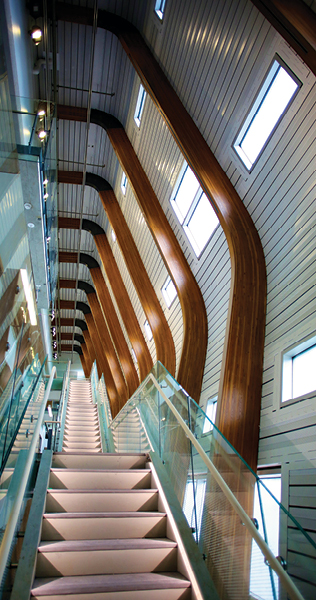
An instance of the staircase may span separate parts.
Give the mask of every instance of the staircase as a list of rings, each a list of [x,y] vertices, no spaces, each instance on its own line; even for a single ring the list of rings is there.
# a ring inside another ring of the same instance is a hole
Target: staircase
[[[105,454],[101,453],[97,414],[91,400],[90,382],[72,382],[68,405],[63,452],[54,454],[47,494],[46,511],[43,517],[41,542],[38,551],[35,579],[30,597],[40,600],[139,600],[143,599],[158,600],[187,600],[191,598],[190,582],[176,570],[179,560],[176,542],[166,536],[169,531],[166,513],[159,510],[161,503],[157,489],[151,487],[151,472],[146,454],[125,453]]]
[[[41,404],[44,396],[45,388],[44,384],[42,384],[35,399],[30,402],[23,419],[5,467],[0,480],[0,500],[4,498],[8,490],[14,470],[19,452],[22,449],[26,449],[30,446],[34,430],[36,426],[38,414],[40,410]],[[6,443],[6,448],[8,447],[12,433],[9,426],[9,430]],[[17,426],[15,417],[12,421],[12,425],[11,429],[14,430],[14,425]],[[1,441],[4,445],[4,433]]]
[[[135,408],[134,408],[123,416],[122,420],[117,427],[113,431],[113,440],[116,453],[117,452],[130,452],[136,449],[140,452],[150,452],[150,447],[141,422],[139,415]]]

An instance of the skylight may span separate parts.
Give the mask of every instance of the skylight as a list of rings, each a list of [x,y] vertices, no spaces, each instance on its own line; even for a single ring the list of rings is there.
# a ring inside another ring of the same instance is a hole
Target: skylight
[[[176,297],[177,295],[177,291],[173,282],[169,276],[161,289],[161,290],[168,309],[170,307],[173,301]]]
[[[161,21],[163,19],[165,8],[165,4],[166,0],[156,0],[155,5],[155,12]]]
[[[199,257],[209,240],[219,222],[216,214],[206,195],[203,191],[195,175],[185,162],[174,188],[170,201],[173,208],[192,246],[197,257]]]
[[[143,86],[141,84],[139,90],[139,91],[137,99],[135,111],[134,116],[134,120],[138,127],[140,126],[141,119],[144,107],[145,100],[146,96],[146,92]]]
[[[250,171],[253,166],[266,145],[289,105],[300,87],[301,83],[297,78],[284,64],[278,56],[273,62],[267,75],[260,89],[257,97],[239,133],[233,146],[235,150],[246,167]]]
[[[144,326],[146,334],[148,341],[151,341],[153,337],[151,328],[147,319],[144,324]]]
[[[123,172],[122,176],[121,185],[121,190],[124,196],[126,194],[127,184],[127,177],[125,173]]]

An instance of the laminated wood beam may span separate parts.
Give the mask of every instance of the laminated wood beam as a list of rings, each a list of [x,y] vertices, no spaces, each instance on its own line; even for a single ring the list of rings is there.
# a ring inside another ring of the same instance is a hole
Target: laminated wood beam
[[[153,366],[152,359],[134,310],[107,238],[106,233],[100,233],[101,228],[95,223],[89,220],[83,219],[82,225],[84,229],[88,231],[92,234],[104,269],[108,278],[122,319],[128,336],[133,349],[135,353],[140,373],[140,379],[142,382]],[[80,225],[80,219],[59,216],[58,221],[59,228],[79,229]],[[64,174],[61,178],[66,179],[68,174]]]
[[[112,189],[106,181],[101,178],[98,178],[107,189],[107,200],[111,198],[111,202],[104,202],[103,191],[98,189],[101,200],[105,210],[114,230],[128,270],[142,306],[151,328],[156,348],[157,358],[168,370],[173,376],[175,373],[175,350],[172,335],[167,321],[162,308],[147,273],[137,248],[119,205]],[[68,183],[67,172],[63,171],[58,173],[59,182],[64,183]],[[92,185],[92,180],[86,177],[86,184]],[[82,184],[82,172],[75,176],[81,179]]]
[[[92,365],[96,360],[97,369],[99,378],[101,377],[102,373],[102,371],[100,367],[98,359],[96,356],[95,352],[88,329],[84,330],[83,331],[83,336],[85,341],[88,354],[90,358]]]
[[[90,256],[80,252],[80,262],[87,265],[90,271],[93,281],[97,283],[96,292],[92,285],[80,280],[60,279],[59,284],[60,288],[71,288],[76,285],[86,293],[88,301],[92,311],[91,303],[95,295],[94,312],[99,305],[100,309],[98,312],[101,316],[103,324],[102,335],[104,339],[104,347],[106,356],[113,375],[116,386],[120,395],[127,400],[137,388],[139,384],[138,378],[134,363],[122,331],[112,302],[107,289],[101,270],[98,265],[97,261]],[[67,253],[68,259],[72,262],[77,260],[77,253]],[[59,255],[61,263],[64,260],[63,251]],[[112,313],[115,313],[114,318]]]
[[[81,345],[85,365],[85,369],[84,370],[86,378],[89,378],[90,376],[91,371],[92,367],[92,364],[88,350],[85,342],[84,341]]]
[[[97,333],[101,344],[117,390],[119,398],[119,407],[123,406],[126,402],[128,398],[128,393],[125,379],[122,372],[120,364],[111,338],[108,329],[97,295],[92,285],[86,284],[85,292],[92,315],[97,328]],[[68,253],[60,252],[59,257],[60,262],[77,262],[77,254],[69,252]],[[71,287],[73,280],[60,280],[61,287]]]
[[[116,15],[100,10],[98,14],[98,26],[107,29],[116,35],[120,41],[148,93],[160,112],[189,165],[195,173],[203,189],[216,212],[227,239],[231,260],[231,288],[219,394],[219,426],[223,433],[252,467],[256,468],[258,447],[265,324],[266,296],[266,277],[265,262],[261,242],[250,216],[233,186],[213,154],[193,120],[184,107],[166,76],[134,25]],[[76,8],[76,12],[65,4],[57,4],[57,18],[77,23],[83,18],[86,25],[93,25],[93,10]],[[199,339],[195,338],[195,346],[199,346]]]
[[[108,362],[104,352],[102,342],[99,335],[97,326],[91,313],[91,309],[83,303],[76,304],[72,301],[60,300],[60,308],[61,310],[65,309],[72,310],[78,309],[79,310],[83,309],[87,326],[99,367],[104,376],[105,381],[110,402],[113,409],[118,413],[119,408],[119,399],[118,394]]]
[[[252,2],[280,34],[286,40],[309,67],[316,75],[316,15],[303,0],[251,0]]]
[[[127,396],[130,398],[139,385],[139,380],[134,363],[127,344],[110,295],[101,270],[96,260],[91,263],[88,256],[81,252],[79,261],[88,266],[97,294],[112,340],[113,344],[120,362],[120,366],[124,374],[128,390]],[[76,286],[76,280],[66,279],[68,280],[60,279],[59,284],[60,288],[71,288]],[[78,287],[87,293],[94,292],[93,287],[79,280]],[[77,254],[73,252],[72,258],[68,252],[69,259],[73,260],[77,260]]]

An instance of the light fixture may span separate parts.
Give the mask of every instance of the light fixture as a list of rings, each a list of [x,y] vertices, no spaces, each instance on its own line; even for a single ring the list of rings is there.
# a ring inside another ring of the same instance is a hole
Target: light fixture
[[[31,325],[37,325],[37,321],[35,308],[32,290],[29,281],[27,271],[26,269],[20,269],[20,271],[22,282],[27,303],[30,320]]]
[[[30,222],[26,225],[31,229],[35,227],[34,223]]]
[[[28,202],[26,202],[24,203],[24,207],[26,210],[30,210],[32,208],[32,204]]]
[[[48,183],[48,179],[47,178],[43,181],[43,185],[47,185]]]
[[[44,129],[40,129],[38,132],[38,136],[41,141],[44,141],[45,137],[46,139],[47,133]]]
[[[47,194],[46,192],[43,196],[44,199],[46,200],[49,196],[48,192]]]
[[[51,239],[51,237],[49,236],[46,238],[47,240],[48,243]]]
[[[30,34],[33,41],[36,46],[42,41],[42,31],[40,27],[35,25],[31,28]]]

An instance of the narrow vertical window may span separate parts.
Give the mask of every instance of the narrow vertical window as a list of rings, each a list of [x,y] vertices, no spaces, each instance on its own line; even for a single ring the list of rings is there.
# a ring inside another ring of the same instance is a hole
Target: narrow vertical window
[[[126,196],[127,182],[127,177],[125,173],[123,172],[122,176],[121,185],[121,190],[124,196],[125,194]]]
[[[166,0],[156,0],[155,3],[155,12],[160,20],[162,20],[164,15],[165,7]]]
[[[134,116],[134,120],[138,127],[140,126],[141,119],[144,107],[145,100],[146,96],[146,92],[143,86],[141,84],[139,90],[139,91],[137,99],[135,111]]]
[[[217,226],[219,222],[216,214],[207,197],[203,191],[195,175],[188,165],[185,163],[176,182],[170,201],[173,208],[192,246],[197,257],[199,257]]]
[[[171,308],[170,307],[173,301],[176,297],[177,295],[177,291],[175,287],[173,282],[169,276],[161,289],[167,308]]]
[[[235,151],[246,167],[250,171],[259,157],[299,89],[302,84],[295,75],[283,62],[279,57],[276,57],[273,62],[262,84],[255,101],[247,116],[246,120],[241,128],[233,145]]]
[[[144,327],[145,331],[148,341],[151,341],[153,337],[152,331],[148,321],[147,319],[144,324]]]

